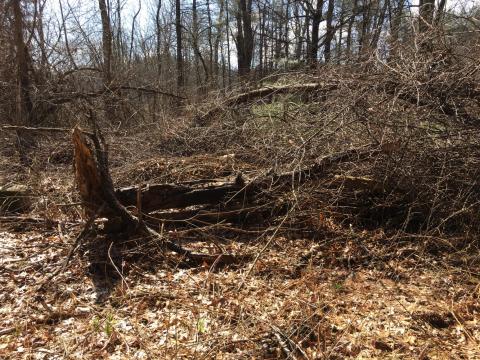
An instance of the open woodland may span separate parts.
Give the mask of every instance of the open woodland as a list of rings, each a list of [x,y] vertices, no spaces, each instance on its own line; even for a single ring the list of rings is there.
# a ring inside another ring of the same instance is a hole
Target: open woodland
[[[456,0],[244,0],[2,0],[0,12],[0,359],[480,359],[480,3]]]

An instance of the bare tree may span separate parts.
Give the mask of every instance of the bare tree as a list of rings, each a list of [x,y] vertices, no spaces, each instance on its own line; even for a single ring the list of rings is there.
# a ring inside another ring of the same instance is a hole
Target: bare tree
[[[109,13],[105,0],[98,0],[101,18],[102,28],[102,38],[103,60],[103,70],[104,84],[107,88],[111,85],[112,79],[112,34]]]
[[[250,73],[253,54],[253,50],[254,42],[252,24],[252,0],[238,0],[238,9],[236,13],[237,27],[237,35],[236,40],[238,63],[238,71],[240,76],[242,77]]]
[[[333,22],[334,4],[334,0],[329,0],[328,3],[328,7],[326,19],[326,33],[324,45],[324,54],[325,62],[329,62],[330,61],[331,53],[331,44],[334,37],[335,31],[335,30],[332,24]]]
[[[180,0],[175,0],[175,14],[176,48],[176,56],[177,78],[177,87],[179,91],[184,85],[184,71],[183,66],[182,43],[182,34],[181,11],[181,4]]]

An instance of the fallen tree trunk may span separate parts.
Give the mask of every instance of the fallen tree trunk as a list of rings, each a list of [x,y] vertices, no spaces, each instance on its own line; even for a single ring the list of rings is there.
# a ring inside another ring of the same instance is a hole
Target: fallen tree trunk
[[[79,128],[75,128],[73,132],[73,141],[75,149],[75,175],[77,184],[86,212],[91,215],[104,216],[110,219],[120,218],[122,225],[124,231],[131,234],[138,233],[149,238],[157,238],[166,249],[177,253],[196,263],[215,263],[216,265],[233,263],[239,260],[236,256],[228,254],[221,254],[215,255],[195,253],[180,246],[165,238],[129,212],[118,200],[115,194],[112,181],[108,169],[108,156],[106,144],[101,136],[96,131],[90,138],[93,145],[89,144],[84,134]]]
[[[11,185],[2,187],[0,185],[0,213],[7,212],[18,212],[25,211],[29,209],[31,205],[32,190],[27,187],[28,186],[17,184],[13,184]]]
[[[184,208],[195,205],[212,204],[219,203],[230,195],[234,196],[239,192],[241,192],[244,186],[242,182],[237,181],[225,182],[210,183],[199,187],[183,184],[158,184],[150,185],[141,190],[141,207],[143,212],[150,212],[155,210],[177,208]],[[121,203],[125,206],[136,206],[138,201],[137,196],[138,196],[139,188],[135,186],[117,189],[115,193]]]
[[[194,120],[196,123],[203,126],[207,124],[211,118],[225,110],[241,104],[244,104],[256,99],[272,97],[274,95],[293,93],[310,92],[316,92],[322,90],[326,92],[336,89],[338,85],[334,84],[329,85],[318,83],[308,83],[304,84],[293,84],[281,86],[272,86],[256,89],[228,98],[219,105],[212,108],[205,113],[201,115],[196,116]]]
[[[180,184],[166,184],[152,185],[145,188],[130,187],[122,189],[114,190],[108,167],[108,156],[107,147],[103,138],[98,132],[88,133],[76,128],[73,132],[73,141],[75,149],[75,175],[77,184],[87,215],[105,217],[114,224],[120,223],[120,230],[130,235],[139,234],[147,238],[157,238],[166,249],[175,252],[197,263],[230,264],[249,257],[249,255],[239,257],[228,254],[212,255],[192,252],[171,241],[148,226],[146,222],[161,223],[172,221],[181,221],[192,224],[216,223],[253,214],[267,214],[271,209],[265,205],[272,191],[285,191],[308,181],[328,176],[336,165],[352,161],[362,161],[386,151],[379,146],[369,145],[361,148],[353,149],[321,158],[312,166],[295,171],[278,174],[268,174],[246,182],[240,175],[233,181],[203,182],[199,181]],[[176,209],[178,210],[149,215],[147,221],[143,221],[141,217],[142,212],[150,212],[164,209]],[[140,218],[135,216],[126,209],[134,205]],[[254,205],[249,207],[249,202]]]
[[[256,201],[267,192],[271,192],[273,189],[282,191],[286,189],[298,186],[307,181],[328,176],[334,167],[343,163],[352,161],[359,162],[384,152],[380,146],[368,145],[364,147],[353,149],[323,157],[311,166],[299,170],[262,176],[247,182],[240,176],[229,182],[220,180],[196,186],[189,183],[179,184],[154,184],[141,189],[136,186],[118,189],[114,192],[117,198],[123,206],[140,206],[143,212],[170,209],[182,209],[196,205],[218,205],[233,200],[242,200],[243,204]],[[137,204],[140,199],[141,204]]]

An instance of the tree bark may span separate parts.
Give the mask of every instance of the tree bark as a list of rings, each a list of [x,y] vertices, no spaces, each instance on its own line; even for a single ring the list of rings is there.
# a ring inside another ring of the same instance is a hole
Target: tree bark
[[[160,81],[162,73],[162,68],[161,63],[162,65],[161,56],[161,23],[160,14],[161,10],[162,2],[161,0],[158,0],[156,8],[155,22],[156,38],[156,45],[157,67],[157,71],[158,81]]]
[[[181,4],[180,0],[175,0],[175,16],[176,42],[176,57],[177,79],[177,90],[180,91],[184,84],[183,58],[182,53],[182,35],[181,12]]]
[[[244,77],[250,73],[253,54],[253,31],[251,23],[252,9],[252,0],[239,0],[239,9],[236,14],[237,24],[237,39],[236,43],[237,47],[238,67],[239,76]]]
[[[317,0],[317,6],[315,10],[311,11],[312,12],[311,16],[312,20],[311,43],[309,47],[308,62],[311,64],[315,64],[318,60],[319,38],[319,29],[323,16],[323,6],[324,0]]]
[[[30,58],[28,49],[24,39],[24,17],[22,11],[20,0],[12,0],[13,11],[14,33],[14,41],[16,53],[16,78],[17,82],[16,91],[16,123],[19,125],[33,125],[35,122],[33,108],[34,107],[31,92],[31,83],[29,67]],[[35,146],[35,141],[31,134],[19,130],[17,133],[17,145],[20,158],[20,162],[24,165],[29,165],[31,161],[29,154],[30,150]]]
[[[98,0],[101,18],[102,26],[102,38],[103,60],[103,67],[104,84],[107,88],[111,85],[112,77],[112,34],[109,15],[109,11],[106,4],[105,0]]]
[[[324,46],[324,55],[325,61],[326,63],[330,62],[331,56],[331,43],[334,37],[335,32],[335,28],[332,26],[333,20],[334,4],[334,0],[329,0],[328,3],[327,15],[326,20],[326,34]]]
[[[96,130],[90,137],[89,142],[81,129],[75,127],[72,138],[75,152],[75,172],[76,182],[86,211],[90,218],[97,216],[106,217],[111,222],[120,222],[120,231],[130,235],[139,234],[147,238],[155,238],[166,249],[177,253],[195,263],[223,264],[230,264],[249,257],[249,255],[239,257],[227,254],[212,255],[195,253],[176,244],[155,231],[129,212],[123,204],[117,199],[109,171],[107,146],[102,136]]]
[[[354,0],[351,17],[350,18],[348,24],[347,34],[346,45],[347,60],[351,60],[353,54],[352,45],[352,34],[353,26],[355,22],[355,17],[357,12],[358,6],[358,0]]]

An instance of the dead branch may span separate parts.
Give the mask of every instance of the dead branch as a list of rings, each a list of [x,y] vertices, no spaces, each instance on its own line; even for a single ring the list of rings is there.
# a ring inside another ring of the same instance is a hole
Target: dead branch
[[[40,127],[35,127],[19,126],[9,125],[6,125],[2,126],[3,131],[4,130],[20,130],[24,131],[43,132],[70,132],[71,130],[72,129],[64,128],[60,128]]]
[[[226,198],[228,194],[235,194],[242,190],[242,184],[235,182],[219,182],[207,184],[202,186],[192,186],[185,184],[153,184],[141,190],[141,197],[142,201],[141,206],[144,212],[148,212],[162,209],[179,208],[183,208],[194,205],[209,204],[215,204],[219,203]],[[121,203],[125,206],[133,206],[137,204],[137,196],[138,186],[117,189],[115,193]]]
[[[114,93],[123,90],[130,90],[154,94],[157,94],[182,100],[185,100],[185,98],[181,96],[157,89],[153,88],[139,87],[122,85],[120,86],[114,86],[97,91],[91,92],[71,92],[63,93],[51,94],[46,101],[47,102],[52,104],[59,105],[67,103],[74,101],[78,99],[90,99],[97,98],[110,93]]]
[[[273,95],[277,95],[293,93],[310,92],[316,92],[322,90],[328,92],[337,88],[337,84],[329,84],[329,85],[318,83],[309,83],[305,84],[293,84],[281,86],[271,86],[253,90],[233,96],[224,100],[219,106],[216,106],[209,110],[205,113],[196,117],[195,122],[200,125],[205,125],[216,115],[224,111],[224,109],[229,108],[250,102],[255,99],[272,97]]]
[[[278,190],[300,185],[306,181],[317,179],[327,176],[332,168],[343,163],[353,161],[358,163],[383,152],[382,148],[374,145],[369,145],[364,147],[353,149],[323,157],[311,166],[299,170],[276,174],[271,174],[259,177],[245,184],[243,179],[238,177],[230,182],[220,179],[214,180],[206,183],[196,182],[200,185],[193,185],[189,182],[177,184],[153,184],[141,189],[142,208],[145,213],[157,210],[178,208],[182,209],[195,205],[218,205],[229,200],[240,199],[247,202],[255,200],[274,188]],[[123,206],[136,206],[138,186],[117,189],[114,194]],[[178,220],[180,218],[178,213],[164,213],[166,219]],[[180,216],[196,213],[190,209],[185,213],[180,213]],[[236,215],[245,209],[231,209],[237,211]],[[220,215],[216,212],[213,216]]]

